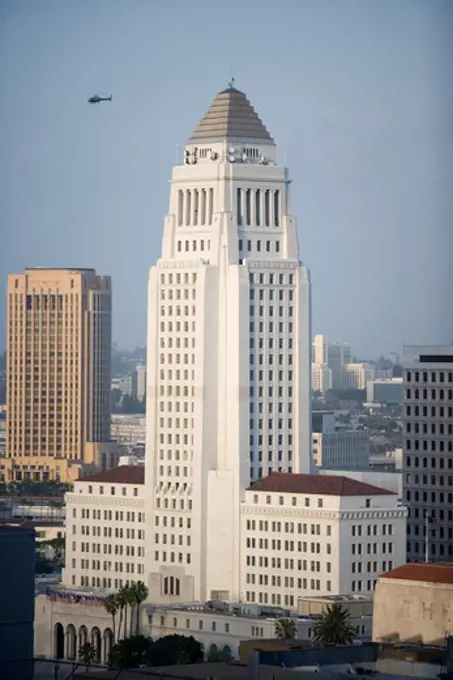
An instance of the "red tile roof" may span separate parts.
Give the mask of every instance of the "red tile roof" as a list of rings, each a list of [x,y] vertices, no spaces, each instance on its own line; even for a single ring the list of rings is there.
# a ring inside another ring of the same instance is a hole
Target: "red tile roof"
[[[122,466],[84,477],[79,478],[77,481],[82,482],[100,482],[126,484],[144,484],[145,471],[143,466]]]
[[[277,473],[276,472],[250,486],[248,490],[299,494],[331,495],[340,496],[362,496],[395,495],[390,491],[359,481],[343,476],[311,474]]]
[[[397,579],[415,581],[421,581],[434,583],[453,584],[453,563],[414,563],[416,562],[402,565],[388,572],[381,574],[379,578],[390,579]]]

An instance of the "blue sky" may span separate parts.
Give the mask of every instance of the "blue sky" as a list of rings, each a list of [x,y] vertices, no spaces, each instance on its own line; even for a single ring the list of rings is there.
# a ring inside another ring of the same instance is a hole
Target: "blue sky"
[[[21,272],[25,266],[90,266],[114,278],[114,338],[123,348],[145,344],[147,272],[159,255],[164,215],[168,207],[169,177],[178,144],[182,146],[216,94],[234,76],[279,144],[280,158],[289,164],[293,181],[293,210],[298,220],[302,257],[313,273],[313,330],[350,343],[361,357],[400,349],[403,343],[448,343],[453,336],[452,270],[453,82],[451,78],[453,3],[449,0],[228,0],[0,0],[0,348],[5,346],[5,285],[8,272]],[[86,98],[96,92],[114,93],[112,105],[88,106]]]

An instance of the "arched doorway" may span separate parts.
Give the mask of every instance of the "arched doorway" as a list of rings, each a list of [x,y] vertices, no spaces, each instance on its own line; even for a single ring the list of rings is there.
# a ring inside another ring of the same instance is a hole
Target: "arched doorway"
[[[113,645],[113,632],[110,628],[106,628],[103,634],[103,662],[108,664],[110,655]]]
[[[54,630],[54,657],[57,659],[63,659],[64,657],[65,638],[63,625],[60,623],[56,623]]]
[[[77,656],[77,639],[75,626],[71,624],[67,626],[66,633],[66,653],[65,655],[67,659],[72,660],[76,660]]]
[[[102,659],[102,655],[101,634],[99,628],[94,627],[91,632],[91,642],[94,647],[96,654],[95,660],[98,664]]]
[[[87,626],[82,625],[79,629],[78,638],[78,649],[80,649],[88,640],[88,631],[86,627]]]

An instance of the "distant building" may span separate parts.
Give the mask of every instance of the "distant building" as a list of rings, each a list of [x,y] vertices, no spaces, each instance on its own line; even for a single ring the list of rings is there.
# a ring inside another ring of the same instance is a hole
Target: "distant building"
[[[327,364],[318,364],[312,363],[312,390],[315,392],[320,392],[324,394],[332,388],[332,373],[330,369]]]
[[[403,404],[404,395],[403,382],[402,378],[393,378],[389,379],[376,379],[367,382],[367,403],[378,403],[399,404]]]
[[[400,358],[398,353],[394,352],[390,353],[390,360],[394,366],[400,364]]]
[[[373,640],[379,642],[388,640],[400,643],[408,642],[445,647],[446,636],[452,631],[453,615],[453,564],[431,563],[408,563],[380,575],[374,596]]]
[[[117,388],[121,391],[123,395],[126,395],[132,398],[136,398],[137,394],[137,376],[135,371],[123,377],[116,381]]]
[[[144,446],[146,439],[146,418],[144,415],[134,414],[113,414],[112,417],[111,431],[112,439],[116,440],[119,444],[127,445]]]
[[[84,470],[105,468],[115,463],[110,438],[111,307],[111,283],[109,277],[96,275],[94,269],[61,269],[29,268],[22,274],[8,276],[8,339],[7,360],[8,392],[6,457],[0,465],[0,478],[6,481],[31,480],[35,481],[56,480],[71,482]]]
[[[136,396],[139,401],[143,401],[145,397],[146,391],[146,366],[139,364],[136,368]]]
[[[404,501],[410,509],[407,539],[409,560],[416,561],[424,559],[426,526],[429,521],[429,558],[438,561],[452,561],[453,557],[453,346],[448,346],[405,347],[404,366],[403,457]]]
[[[375,368],[373,364],[365,363],[351,363],[343,366],[343,389],[352,389],[365,390],[368,382],[373,380],[375,376]]]
[[[369,467],[370,445],[369,433],[364,430],[348,430],[337,425],[334,412],[324,411],[312,411],[312,449],[313,461],[316,467],[339,469],[364,469]]]
[[[328,344],[328,365],[331,370],[332,380],[332,389],[344,389],[344,382],[343,369],[346,364],[350,364],[352,361],[352,351],[350,345],[346,343],[334,342]]]
[[[0,581],[1,585],[0,606],[0,679],[5,680],[33,680],[34,635],[35,566],[35,539],[33,531],[18,527],[0,526]]]
[[[7,381],[6,372],[2,371],[0,371],[0,404],[6,404],[7,390]]]

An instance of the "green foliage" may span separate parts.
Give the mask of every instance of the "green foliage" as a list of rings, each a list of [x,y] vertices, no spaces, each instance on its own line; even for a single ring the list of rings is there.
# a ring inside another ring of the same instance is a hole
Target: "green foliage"
[[[296,635],[296,624],[294,620],[289,618],[280,618],[275,623],[275,634],[277,638],[286,640],[290,639],[294,639]]]
[[[0,495],[4,495],[16,497],[20,499],[44,497],[54,497],[63,501],[64,494],[71,489],[70,485],[64,484],[54,481],[48,481],[42,482],[25,480],[21,481],[11,482],[0,486]]]
[[[144,665],[149,665],[150,655],[153,645],[153,640],[142,635],[135,635],[121,640],[114,645],[111,651],[109,664],[117,668],[137,668]]]
[[[227,644],[222,648],[218,648],[216,644],[211,644],[211,645],[206,655],[206,662],[219,662],[228,663],[233,660],[231,649]]]
[[[187,637],[183,635],[174,634],[162,637],[156,640],[153,645],[151,651],[151,665],[155,666],[159,666],[179,664],[188,664],[197,663],[203,661],[203,646],[192,636]]]
[[[350,623],[349,614],[339,603],[334,603],[327,606],[323,611],[314,627],[314,640],[315,644],[324,645],[344,645],[351,644],[357,636],[356,628]]]
[[[97,654],[94,645],[89,642],[85,642],[78,650],[78,659],[86,665],[87,671],[89,667],[96,659]]]
[[[117,642],[112,649],[109,663],[116,668],[137,668],[143,666],[165,666],[179,664],[191,664],[203,661],[203,649],[201,644],[193,638],[175,634],[162,637],[153,642],[151,638],[147,638],[142,635],[134,635]]]

